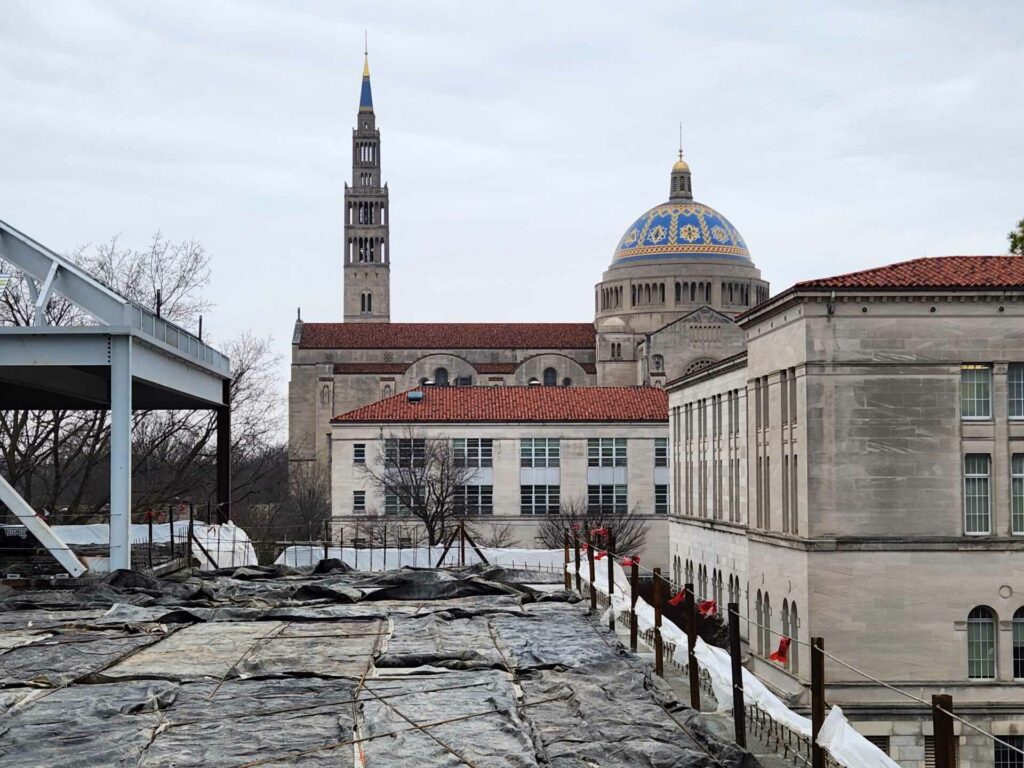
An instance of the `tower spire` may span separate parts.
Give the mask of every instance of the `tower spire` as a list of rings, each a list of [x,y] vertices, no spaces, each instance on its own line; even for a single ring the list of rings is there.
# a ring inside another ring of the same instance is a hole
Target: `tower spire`
[[[362,76],[359,110],[360,112],[369,111],[373,112],[372,94],[370,82],[370,74],[368,62],[368,35],[364,31],[364,64]]]
[[[679,123],[679,140],[678,159],[673,166],[671,175],[670,194],[670,200],[692,200],[691,172],[687,163],[683,158],[682,127],[682,123]]]
[[[678,157],[679,161],[683,161],[683,151],[682,128],[682,124],[680,121],[679,126],[679,142]]]

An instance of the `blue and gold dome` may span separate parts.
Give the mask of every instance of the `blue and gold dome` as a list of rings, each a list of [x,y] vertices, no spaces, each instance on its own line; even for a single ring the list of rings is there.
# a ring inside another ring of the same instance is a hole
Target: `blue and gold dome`
[[[752,263],[746,244],[737,229],[721,214],[710,207],[692,199],[690,169],[680,154],[680,160],[673,166],[670,200],[649,210],[641,216],[626,230],[615,251],[611,266],[628,265],[644,262],[659,262],[675,260],[700,260],[711,259]]]

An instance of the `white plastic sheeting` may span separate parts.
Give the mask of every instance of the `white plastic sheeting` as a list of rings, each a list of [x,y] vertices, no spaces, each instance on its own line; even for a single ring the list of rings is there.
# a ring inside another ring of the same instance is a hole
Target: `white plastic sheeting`
[[[848,768],[901,768],[851,726],[838,706],[833,706],[822,727],[817,740],[819,745],[828,751],[839,764]],[[812,731],[812,721],[792,711],[755,676],[744,668],[742,674],[745,703],[754,705],[798,734],[810,739]],[[719,711],[731,711],[733,707],[731,657],[724,649],[711,646],[698,637],[694,650],[698,664],[709,672]],[[609,611],[621,612],[630,610],[629,580],[622,568],[616,562],[613,567],[614,590]],[[675,643],[676,649],[672,659],[682,666],[688,663],[688,648],[686,634],[671,621],[663,619],[661,633],[664,640]],[[654,608],[639,596],[636,609],[638,628],[643,631],[654,626]],[[597,591],[608,596],[607,561],[596,561],[594,584]],[[581,580],[589,585],[589,563],[583,562],[580,569]],[[566,565],[567,572],[575,575],[575,562]]]
[[[370,571],[380,571],[408,567],[435,567],[444,550],[443,546],[403,548],[372,548],[328,547],[327,557],[341,560],[346,564],[359,570]],[[560,549],[504,549],[481,547],[481,551],[490,565],[560,571],[564,563],[564,551]],[[275,559],[275,564],[297,567],[311,567],[325,557],[322,545],[290,545]],[[454,566],[460,563],[460,550],[457,542],[448,551],[444,559],[443,566]],[[467,544],[465,550],[465,561],[468,566],[482,562],[474,548]]]
[[[256,553],[246,532],[231,522],[224,524],[209,524],[196,521],[193,525],[194,537],[209,555],[193,544],[193,554],[199,561],[201,570],[213,570],[224,567],[237,567],[258,564]],[[108,524],[54,525],[53,530],[70,546],[79,545],[109,545],[109,528]],[[171,538],[170,526],[165,523],[155,523],[152,527],[153,544],[168,544]],[[131,524],[129,537],[132,542],[149,541],[149,524]],[[109,570],[109,558],[100,556],[86,557],[91,572],[103,572]],[[174,521],[175,540],[182,541],[186,538],[189,524],[187,520]]]

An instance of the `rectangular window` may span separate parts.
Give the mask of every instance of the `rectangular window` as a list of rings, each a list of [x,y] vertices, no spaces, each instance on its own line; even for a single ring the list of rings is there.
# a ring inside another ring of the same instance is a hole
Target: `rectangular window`
[[[492,467],[493,440],[489,439],[472,438],[468,439],[453,439],[455,466],[468,467]]]
[[[1024,454],[1013,454],[1011,460],[1011,534],[1016,535],[1024,535]]]
[[[798,478],[797,473],[798,463],[798,459],[797,455],[793,455],[791,461],[790,480],[791,486],[789,503],[790,505],[790,515],[791,519],[790,532],[796,535],[799,531],[798,506]]]
[[[925,752],[924,763],[925,768],[935,768],[936,764],[935,759],[935,745],[933,736],[924,736],[924,748]],[[958,745],[958,740],[954,739],[953,747],[954,749],[954,765],[957,765]]]
[[[1011,363],[1008,367],[1008,390],[1009,406],[1008,410],[1010,418],[1024,418],[1024,363]]]
[[[655,514],[668,514],[669,494],[668,485],[662,484],[660,485],[655,485],[654,491],[655,501]]]
[[[668,438],[656,438],[654,442],[655,458],[655,467],[668,467]]]
[[[764,521],[763,509],[764,505],[763,501],[763,457],[757,457],[756,472],[756,506],[757,528],[764,528],[763,519]]]
[[[521,487],[521,515],[533,515],[556,514],[560,512],[560,487],[556,485],[532,485],[534,486],[525,485]]]
[[[419,438],[388,438],[385,442],[385,458],[388,465],[402,467],[424,466],[426,453],[425,439]]]
[[[625,467],[627,456],[626,449],[626,438],[590,438],[588,442],[588,467]]]
[[[754,379],[754,400],[755,422],[755,428],[759,430],[762,426],[761,411],[761,378]]]
[[[991,404],[991,367],[987,365],[975,364],[963,364],[961,368],[961,414],[963,419],[988,419],[992,417]]]
[[[795,368],[789,368],[789,389],[788,393],[789,399],[789,424],[797,424],[797,404],[796,381],[796,373]]]
[[[464,485],[456,487],[455,498],[455,508],[457,513],[469,516],[493,514],[493,485]]]
[[[366,491],[353,491],[353,514],[364,514],[366,511]]]
[[[967,454],[964,459],[965,534],[987,534],[991,532],[990,506],[990,456],[986,454]]]
[[[353,444],[353,464],[360,465],[365,464],[365,444]]]
[[[627,510],[627,485],[588,485],[588,512],[592,513],[613,514],[625,514]]]
[[[789,532],[789,464],[790,460],[789,455],[784,455],[783,460],[781,485],[782,493],[782,526],[783,532]]]
[[[560,443],[558,438],[526,438],[521,440],[520,446],[521,466],[535,468],[558,467],[560,463]]]
[[[407,515],[411,512],[405,505],[400,502],[399,497],[395,494],[387,493],[385,496],[385,515]]]
[[[886,735],[881,735],[879,736],[866,736],[865,738],[875,746],[887,756],[891,756],[890,749],[890,737]]]
[[[770,465],[770,457],[766,456],[764,463],[764,492],[765,496],[764,503],[764,527],[767,531],[771,526],[771,506],[770,483],[771,476]]]
[[[770,401],[769,394],[769,389],[768,376],[764,376],[762,379],[762,385],[761,389],[763,414],[762,415],[762,422],[764,429],[768,429],[770,426],[770,416],[769,405]]]
[[[1024,736],[1016,735],[1001,735],[997,734],[998,738],[1006,744],[995,742],[994,749],[994,768],[1024,768],[1024,755],[1014,750],[1024,750]]]
[[[1020,680],[1024,680],[1024,611],[1018,609],[1012,620],[1012,662],[1014,679]]]

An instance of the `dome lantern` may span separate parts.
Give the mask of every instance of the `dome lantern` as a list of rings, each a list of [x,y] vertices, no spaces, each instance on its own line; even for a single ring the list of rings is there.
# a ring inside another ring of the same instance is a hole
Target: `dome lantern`
[[[690,168],[683,158],[683,152],[680,146],[679,154],[679,158],[672,168],[669,200],[693,200]]]

